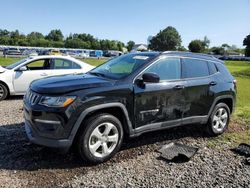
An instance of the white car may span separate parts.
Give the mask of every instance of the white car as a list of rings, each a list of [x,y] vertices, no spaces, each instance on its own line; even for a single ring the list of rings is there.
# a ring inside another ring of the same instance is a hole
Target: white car
[[[94,68],[90,65],[74,58],[69,56],[47,56],[40,56],[30,57],[19,61],[6,67],[0,67],[0,100],[4,100],[8,95],[24,95],[30,84],[34,80],[43,78],[51,76],[63,75],[68,74],[75,74],[84,73]]]

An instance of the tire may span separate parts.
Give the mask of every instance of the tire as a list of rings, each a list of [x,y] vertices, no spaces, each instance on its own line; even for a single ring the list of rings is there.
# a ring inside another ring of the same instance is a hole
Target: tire
[[[8,95],[8,90],[6,86],[4,84],[0,83],[0,101],[6,99],[6,98]]]
[[[124,133],[123,132],[123,128],[119,120],[115,116],[108,114],[104,113],[102,114],[94,115],[87,120],[82,126],[78,135],[77,144],[77,148],[80,155],[82,159],[90,163],[95,164],[101,163],[106,161],[113,157],[119,150],[121,146],[123,138]]]
[[[224,103],[218,103],[214,108],[214,109],[209,118],[207,125],[207,130],[210,136],[216,136],[222,134],[227,130],[230,119],[230,110],[228,106]]]

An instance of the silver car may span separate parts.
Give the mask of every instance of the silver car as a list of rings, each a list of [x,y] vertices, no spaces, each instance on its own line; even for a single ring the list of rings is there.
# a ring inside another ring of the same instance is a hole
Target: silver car
[[[93,66],[76,59],[69,56],[37,56],[35,57],[30,57],[19,61],[6,67],[0,67],[0,100],[4,100],[8,95],[24,95],[30,84],[34,80],[43,78],[51,76],[56,76],[60,75],[73,74],[85,73],[93,68]]]

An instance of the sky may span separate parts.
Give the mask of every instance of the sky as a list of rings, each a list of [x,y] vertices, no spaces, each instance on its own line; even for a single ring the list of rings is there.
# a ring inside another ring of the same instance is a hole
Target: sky
[[[22,33],[27,34],[33,31],[37,31],[47,35],[51,29],[60,29],[66,36],[72,33],[89,33],[100,39],[106,39],[119,40],[126,43],[130,40],[140,43],[147,43],[147,37],[156,35],[161,30],[169,26],[175,27],[181,36],[183,46],[187,47],[190,41],[196,39],[203,39],[204,35],[209,38],[211,42],[210,46],[218,46],[224,43],[231,45],[237,45],[237,47],[242,47],[242,41],[250,32],[250,0],[44,0],[40,1],[36,0],[2,0],[0,3],[1,8],[0,15],[0,29],[14,30],[18,29]]]

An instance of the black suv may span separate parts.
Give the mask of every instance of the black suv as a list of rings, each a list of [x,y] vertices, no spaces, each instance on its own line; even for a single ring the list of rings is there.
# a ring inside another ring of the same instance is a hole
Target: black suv
[[[236,94],[236,82],[222,61],[206,55],[181,52],[146,52],[123,55],[110,60],[85,74],[75,75],[68,75],[48,78],[35,81],[31,84],[29,90],[24,98],[25,129],[30,141],[37,144],[67,150],[72,146],[76,146],[82,158],[93,163],[99,163],[110,159],[120,148],[124,136],[134,137],[146,132],[184,125],[198,123],[204,124],[209,134],[214,135],[222,134],[228,126],[230,115],[234,110]]]

